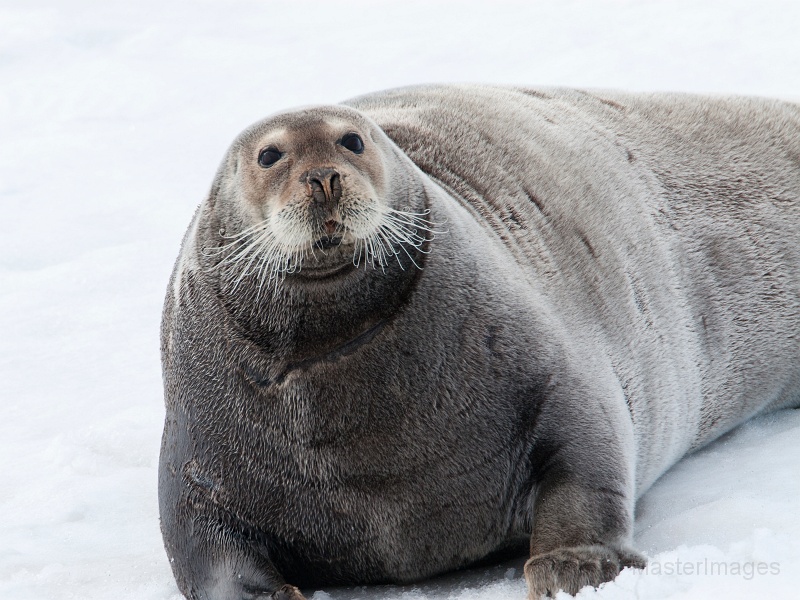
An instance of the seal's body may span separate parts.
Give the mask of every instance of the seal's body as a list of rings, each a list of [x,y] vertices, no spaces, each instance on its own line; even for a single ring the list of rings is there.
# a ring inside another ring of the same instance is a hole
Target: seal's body
[[[167,295],[161,335],[167,409],[159,484],[163,536],[180,589],[190,598],[302,597],[292,586],[412,581],[464,566],[521,543],[531,548],[526,573],[532,596],[601,583],[645,561],[630,548],[634,499],[679,458],[761,411],[800,404],[800,107],[776,101],[444,85],[391,91],[337,105],[281,114],[250,127],[233,145],[186,235]]]

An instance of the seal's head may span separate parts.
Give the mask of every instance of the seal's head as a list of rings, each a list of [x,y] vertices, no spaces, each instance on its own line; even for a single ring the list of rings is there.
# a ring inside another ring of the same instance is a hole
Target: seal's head
[[[277,114],[247,129],[231,147],[216,180],[217,196],[223,200],[215,208],[219,221],[215,244],[206,245],[206,253],[217,257],[217,265],[237,280],[254,277],[259,286],[283,281],[287,278],[325,280],[361,269],[384,271],[392,262],[402,268],[414,267],[433,231],[426,214],[424,191],[410,172],[415,168],[376,125],[356,110],[340,106],[311,108]]]

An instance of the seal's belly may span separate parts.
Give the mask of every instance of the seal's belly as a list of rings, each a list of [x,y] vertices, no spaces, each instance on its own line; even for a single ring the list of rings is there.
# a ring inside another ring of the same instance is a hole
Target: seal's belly
[[[258,529],[268,542],[271,558],[287,579],[302,585],[316,585],[407,582],[466,566],[508,546],[514,541],[503,515],[502,498],[493,496],[484,483],[492,477],[486,473],[474,473],[459,481],[450,481],[449,491],[441,488],[431,495],[422,476],[416,485],[371,484],[366,479],[359,484],[327,488],[297,487],[285,490],[281,498],[260,515],[253,515],[261,522]],[[464,526],[452,526],[463,519]]]

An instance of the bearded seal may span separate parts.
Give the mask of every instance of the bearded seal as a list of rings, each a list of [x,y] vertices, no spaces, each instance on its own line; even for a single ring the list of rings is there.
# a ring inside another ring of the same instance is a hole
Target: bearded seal
[[[495,553],[527,546],[531,555],[524,568],[531,599],[609,581],[624,567],[643,567],[646,559],[630,547],[635,499],[680,458],[759,412],[800,404],[800,107],[773,100],[470,86],[431,86],[378,93],[338,105],[280,113],[250,127],[233,143],[185,236],[166,297],[161,333],[166,412],[159,473],[161,528],[180,591],[190,599],[303,598],[297,586],[410,582],[470,565]]]

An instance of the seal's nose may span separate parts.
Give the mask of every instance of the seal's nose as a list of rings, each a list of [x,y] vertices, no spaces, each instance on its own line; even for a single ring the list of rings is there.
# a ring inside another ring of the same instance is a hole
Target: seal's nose
[[[340,200],[342,193],[341,181],[339,173],[335,169],[329,168],[320,168],[308,171],[306,175],[306,180],[310,194],[315,202],[322,204],[336,203]]]

